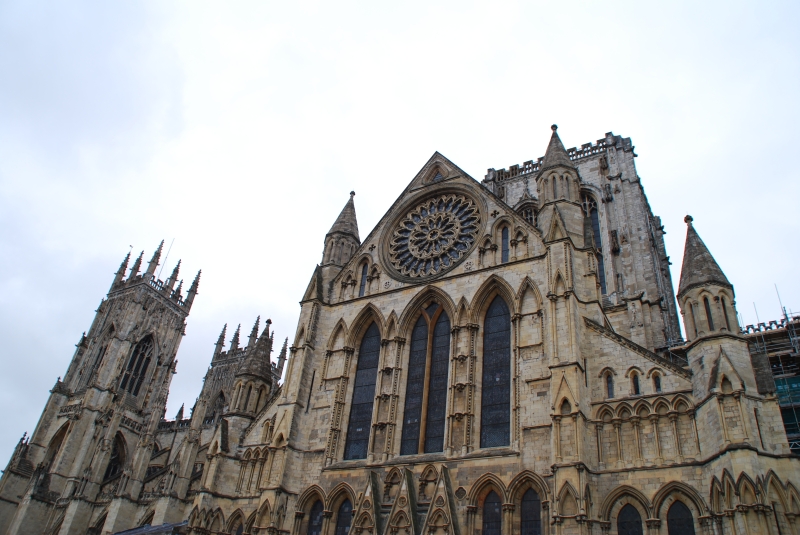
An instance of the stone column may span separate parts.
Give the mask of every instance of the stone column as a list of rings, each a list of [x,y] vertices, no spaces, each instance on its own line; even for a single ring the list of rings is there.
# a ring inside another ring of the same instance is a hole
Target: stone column
[[[503,535],[513,535],[513,522],[515,506],[513,503],[504,503],[502,506],[503,517],[502,526],[502,531]]]
[[[659,418],[658,414],[651,414],[650,418],[649,418],[654,429],[654,437],[657,447],[657,456],[656,463],[660,465],[663,463],[663,459],[659,433],[658,428],[658,424]]]

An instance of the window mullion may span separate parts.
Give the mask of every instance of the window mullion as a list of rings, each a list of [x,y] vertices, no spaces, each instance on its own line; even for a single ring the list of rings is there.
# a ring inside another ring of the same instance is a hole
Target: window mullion
[[[424,453],[424,447],[427,428],[427,415],[430,380],[433,345],[433,333],[435,325],[434,319],[430,319],[426,318],[428,325],[425,367],[425,375],[423,381],[423,389],[418,446],[418,453]]]

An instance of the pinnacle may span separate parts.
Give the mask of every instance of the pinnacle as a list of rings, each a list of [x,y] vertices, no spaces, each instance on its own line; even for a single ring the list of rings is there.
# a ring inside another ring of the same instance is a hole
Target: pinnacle
[[[567,152],[557,133],[557,125],[551,125],[552,135],[541,166],[542,170],[560,165],[570,168],[576,168],[570,160]]]
[[[693,218],[687,214],[684,220],[687,224],[687,232],[679,286],[678,297],[692,288],[706,284],[715,284],[729,288],[733,288],[724,273],[692,225]]]
[[[354,203],[355,192],[351,190],[349,199],[333,225],[327,234],[329,235],[333,233],[341,233],[350,235],[360,242],[358,227]]]

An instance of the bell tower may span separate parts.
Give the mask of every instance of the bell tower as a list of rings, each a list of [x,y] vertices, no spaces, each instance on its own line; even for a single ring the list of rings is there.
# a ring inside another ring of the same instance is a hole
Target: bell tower
[[[163,240],[141,274],[143,251],[135,260],[126,278],[130,254],[126,256],[116,273],[107,295],[100,303],[90,328],[81,337],[64,377],[56,381],[38,424],[27,442],[21,442],[0,482],[0,498],[17,504],[14,510],[0,511],[0,518],[9,520],[0,529],[11,535],[32,533],[32,527],[47,524],[54,534],[87,533],[92,502],[120,497],[135,498],[139,495],[154,441],[153,437],[165,410],[169,386],[177,364],[175,358],[199,284],[199,271],[186,295],[182,294],[182,281],[178,281],[180,261],[165,282],[155,278],[163,250]],[[129,500],[119,500],[120,506],[109,510],[103,531],[130,525],[133,508]],[[72,497],[64,509],[56,509],[56,502]]]

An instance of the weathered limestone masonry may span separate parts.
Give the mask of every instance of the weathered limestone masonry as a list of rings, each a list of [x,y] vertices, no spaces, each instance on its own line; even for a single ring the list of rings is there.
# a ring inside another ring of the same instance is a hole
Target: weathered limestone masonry
[[[238,327],[226,352],[226,328],[220,334],[206,379],[190,418],[162,419],[175,356],[198,281],[183,300],[175,272],[164,284],[153,277],[161,249],[140,277],[140,257],[125,281],[126,259],[88,334],[81,341],[63,382],[58,382],[32,438],[20,442],[0,482],[0,530],[10,534],[108,534],[142,525],[187,520],[194,534],[455,534],[798,534],[800,460],[790,452],[766,358],[753,358],[738,326],[733,288],[688,219],[687,243],[676,304],[660,219],[652,214],[636,171],[631,140],[612,135],[577,149],[565,149],[554,128],[545,157],[503,170],[491,169],[480,183],[436,152],[362,242],[358,231],[353,193],[325,239],[323,255],[302,298],[297,332],[272,362],[274,335],[257,321],[244,348]],[[683,316],[687,341],[681,340],[677,304]]]

